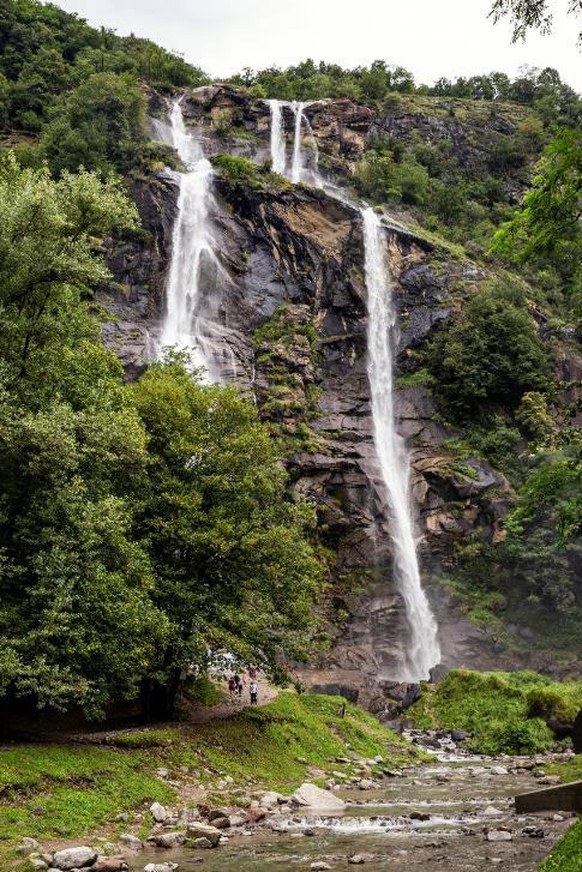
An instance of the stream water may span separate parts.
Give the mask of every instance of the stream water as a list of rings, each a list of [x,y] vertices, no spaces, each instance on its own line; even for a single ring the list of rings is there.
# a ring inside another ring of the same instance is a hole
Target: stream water
[[[376,872],[404,872],[411,869],[427,872],[483,872],[497,865],[509,872],[533,872],[573,820],[565,815],[516,815],[513,805],[513,795],[536,789],[537,781],[524,758],[493,760],[485,758],[442,760],[435,766],[414,767],[399,777],[388,779],[378,791],[345,790],[336,792],[349,803],[341,816],[280,815],[270,819],[281,832],[273,832],[269,824],[247,829],[246,834],[233,836],[215,850],[155,850],[134,861],[133,870],[142,870],[145,862],[177,862],[181,872],[202,868],[208,872],[265,872],[273,870],[309,870],[311,862],[322,861],[338,872],[354,868],[347,860],[355,854],[369,854],[365,867]],[[506,841],[488,841],[487,831],[510,833],[512,838]],[[500,766],[507,771],[503,774],[495,768]]]

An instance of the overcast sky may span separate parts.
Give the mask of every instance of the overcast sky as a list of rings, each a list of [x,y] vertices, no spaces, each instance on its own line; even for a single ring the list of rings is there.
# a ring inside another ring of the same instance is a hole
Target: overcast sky
[[[522,65],[556,67],[565,81],[582,93],[582,53],[575,47],[579,21],[565,14],[567,0],[551,0],[556,24],[554,35],[545,38],[533,33],[524,45],[511,45],[509,22],[493,25],[487,16],[492,0],[286,0],[96,0],[55,0],[56,4],[87,19],[90,23],[115,29],[121,35],[132,33],[149,38],[169,49],[177,51],[215,77],[226,76],[247,66],[257,69],[273,65],[284,67],[307,58],[337,62],[345,66],[366,65],[378,58],[411,69],[417,82],[431,83],[440,76],[452,78],[499,70],[514,76]]]

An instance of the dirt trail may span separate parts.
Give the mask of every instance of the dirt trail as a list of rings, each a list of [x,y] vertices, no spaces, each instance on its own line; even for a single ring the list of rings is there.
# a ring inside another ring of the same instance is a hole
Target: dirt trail
[[[216,705],[208,706],[197,703],[188,707],[188,722],[195,724],[206,723],[210,721],[227,719],[237,714],[245,708],[250,706],[248,682],[240,697],[236,695],[234,699],[228,698]],[[278,690],[270,685],[266,677],[258,676],[256,680],[258,688],[258,706],[266,705],[278,696]]]

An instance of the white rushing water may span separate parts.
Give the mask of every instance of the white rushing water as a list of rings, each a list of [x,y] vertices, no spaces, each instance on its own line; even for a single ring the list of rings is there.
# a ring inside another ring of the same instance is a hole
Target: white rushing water
[[[285,175],[286,167],[286,148],[283,118],[283,102],[272,98],[268,103],[270,108],[271,118],[271,126],[270,139],[272,168],[274,172]]]
[[[291,104],[295,117],[294,141],[291,174],[291,182],[298,183],[302,181],[303,167],[302,130],[302,125],[305,103],[295,101]]]
[[[179,101],[173,104],[170,116],[173,144],[188,171],[180,176],[180,192],[178,202],[178,213],[173,232],[173,244],[166,298],[166,312],[160,340],[161,347],[172,346],[188,352],[192,365],[208,373],[210,368],[209,339],[204,335],[202,320],[199,315],[201,288],[204,275],[216,275],[220,268],[215,254],[210,217],[215,205],[212,190],[213,169],[209,161],[205,159],[200,145],[186,129]]]
[[[267,101],[270,109],[271,119],[270,146],[272,167],[274,171],[287,176],[295,184],[302,182],[321,187],[322,181],[318,169],[319,156],[317,142],[305,110],[309,103],[294,101],[293,102],[271,99]],[[285,107],[291,109],[294,115],[294,134],[290,168],[288,165],[283,111]],[[303,141],[303,126],[307,129],[311,142],[312,155],[308,163],[308,159]]]
[[[397,433],[393,385],[393,346],[396,323],[384,233],[378,217],[371,208],[362,210],[365,252],[365,272],[368,302],[368,377],[370,383],[375,446],[386,490],[390,512],[395,582],[404,601],[410,634],[403,667],[404,674],[394,677],[404,681],[428,680],[430,669],[440,662],[440,649],[437,637],[437,625],[421,583],[409,497],[409,460],[403,438]]]

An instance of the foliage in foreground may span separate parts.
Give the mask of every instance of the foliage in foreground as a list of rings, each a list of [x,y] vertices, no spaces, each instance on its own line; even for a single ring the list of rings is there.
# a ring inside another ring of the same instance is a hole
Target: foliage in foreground
[[[512,753],[523,754],[541,752],[552,747],[555,741],[554,736],[544,720],[537,715],[542,713],[549,719],[572,719],[582,706],[582,683],[570,683],[562,685],[534,672],[496,673],[480,673],[467,670],[452,670],[437,687],[424,686],[421,700],[410,709],[410,715],[419,727],[439,727],[465,730],[471,733],[470,747],[476,751],[488,754]]]
[[[299,657],[301,636],[311,626],[312,606],[322,583],[322,568],[308,541],[314,513],[302,503],[289,501],[277,446],[260,423],[255,408],[232,388],[202,387],[178,357],[152,367],[134,386],[124,385],[121,364],[100,342],[98,326],[87,308],[95,287],[109,278],[96,247],[114,229],[135,227],[136,213],[114,181],[103,183],[92,173],[65,174],[55,183],[46,170],[22,170],[10,154],[0,162],[0,349],[0,702],[24,696],[38,707],[65,711],[79,705],[89,717],[101,717],[109,704],[141,695],[152,714],[169,710],[183,672],[205,670],[209,649],[226,648],[242,659],[275,668],[282,648]]]

